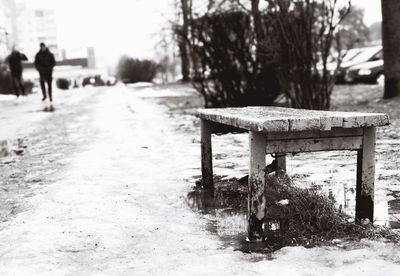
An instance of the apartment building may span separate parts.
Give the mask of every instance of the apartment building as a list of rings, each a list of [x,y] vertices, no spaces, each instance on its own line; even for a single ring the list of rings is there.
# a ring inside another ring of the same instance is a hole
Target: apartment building
[[[15,18],[16,20],[15,14],[16,10],[15,9],[15,4],[13,0],[0,0],[0,59],[5,58],[9,53],[12,47],[15,42],[16,36],[16,24]]]
[[[16,3],[16,22],[17,44],[19,49],[27,55],[30,60],[33,59],[39,48],[39,43],[44,42],[53,53],[55,55],[56,59],[59,58],[59,49],[57,35],[57,31],[55,11],[52,9],[39,9],[30,7],[27,1],[20,1]]]

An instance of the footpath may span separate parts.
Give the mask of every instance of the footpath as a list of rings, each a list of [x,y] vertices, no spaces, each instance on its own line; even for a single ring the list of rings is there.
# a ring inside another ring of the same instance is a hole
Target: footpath
[[[23,151],[20,155],[0,157],[0,275],[323,275],[390,275],[399,269],[400,251],[394,245],[377,242],[362,242],[360,247],[347,250],[334,247],[308,249],[300,247],[282,249],[274,254],[271,259],[259,254],[246,254],[226,245],[209,227],[212,218],[193,211],[186,202],[186,196],[194,184],[193,176],[200,173],[200,148],[197,137],[192,133],[193,122],[167,112],[167,107],[148,98],[159,93],[150,87],[142,90],[117,86],[112,88],[88,89],[55,93],[55,112],[43,112],[40,100],[33,95],[24,103],[1,102],[0,139],[16,139],[22,137]],[[228,145],[226,140],[215,148]]]

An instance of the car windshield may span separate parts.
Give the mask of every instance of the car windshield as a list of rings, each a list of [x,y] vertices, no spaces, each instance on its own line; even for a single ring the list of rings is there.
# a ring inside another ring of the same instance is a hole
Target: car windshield
[[[359,63],[367,61],[371,59],[374,55],[378,53],[381,49],[380,47],[372,47],[374,48],[369,48],[362,51],[352,59],[350,60],[353,62],[359,62]]]
[[[362,51],[361,49],[350,49],[350,51],[349,49],[343,58],[342,62],[347,62],[352,60],[359,55]]]
[[[363,50],[364,49],[357,48],[353,48],[355,49],[350,49],[345,52],[342,53],[340,54],[344,54],[344,56],[342,56],[342,58],[341,62],[348,62],[352,60],[360,54]],[[328,59],[328,62],[331,63],[335,63],[338,61],[337,54],[337,53],[334,55],[330,55]]]

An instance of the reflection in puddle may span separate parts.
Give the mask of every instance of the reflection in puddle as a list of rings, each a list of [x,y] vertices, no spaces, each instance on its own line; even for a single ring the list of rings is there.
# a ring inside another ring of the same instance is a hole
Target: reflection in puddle
[[[374,219],[374,224],[387,227],[394,229],[400,229],[400,194],[396,195],[392,194],[386,194],[386,190],[377,190],[375,194]],[[355,187],[349,187],[345,183],[342,187],[338,187],[338,185],[334,187],[329,189],[329,197],[333,199],[335,203],[336,208],[341,212],[353,217],[355,216],[355,200],[356,192]],[[394,197],[396,199],[391,199]]]
[[[400,201],[399,194],[397,194],[396,198],[388,202],[388,210],[390,227],[394,229],[400,229]]]
[[[209,191],[201,189],[197,189],[187,194],[187,201],[189,206],[203,214],[208,219],[207,230],[219,236],[224,244],[222,248],[232,247],[237,250],[247,253],[255,252],[268,254],[277,249],[282,247],[280,240],[270,238],[268,242],[250,243],[246,241],[247,235],[247,217],[246,213],[247,207],[247,194],[242,191],[239,192],[225,189],[217,189],[213,191]]]
[[[16,155],[22,155],[27,147],[26,145],[26,141],[23,139],[17,138],[19,139],[13,140],[1,140],[0,143],[0,158],[3,157],[11,156]]]
[[[55,110],[54,106],[51,104],[48,106],[44,107],[43,111],[46,112],[54,112]]]
[[[187,195],[187,201],[190,207],[202,213],[209,221],[206,229],[216,234],[223,240],[226,246],[232,245],[236,248],[240,241],[245,239],[247,231],[247,220],[244,206],[248,203],[246,197],[242,198],[236,194],[225,193],[220,190],[214,190],[212,191],[200,189],[196,189]]]

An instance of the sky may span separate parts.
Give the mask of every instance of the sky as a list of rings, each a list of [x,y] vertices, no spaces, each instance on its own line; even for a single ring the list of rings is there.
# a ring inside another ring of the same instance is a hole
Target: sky
[[[160,30],[168,27],[169,20],[173,20],[175,16],[173,5],[174,0],[27,0],[30,6],[42,8],[54,8],[56,12],[58,35],[60,48],[73,49],[91,46],[95,47],[97,56],[105,59],[107,63],[115,63],[119,56],[125,54],[140,58],[154,58],[154,45],[160,40]],[[381,20],[380,0],[352,0],[353,5],[359,6],[365,10],[365,21],[367,25]]]
[[[365,22],[368,26],[375,22],[381,21],[382,20],[381,11],[381,0],[352,0],[352,4],[356,6],[358,6],[364,9],[364,20]]]
[[[153,50],[155,45],[160,39],[159,31],[168,26],[168,18],[174,19],[173,10],[173,0],[58,0],[27,0],[28,4],[35,8],[54,8],[56,13],[58,39],[61,48],[69,49],[84,48],[90,46],[95,47],[96,55],[104,57],[110,62],[115,61],[120,55],[125,54],[140,58],[149,58],[153,57]]]

